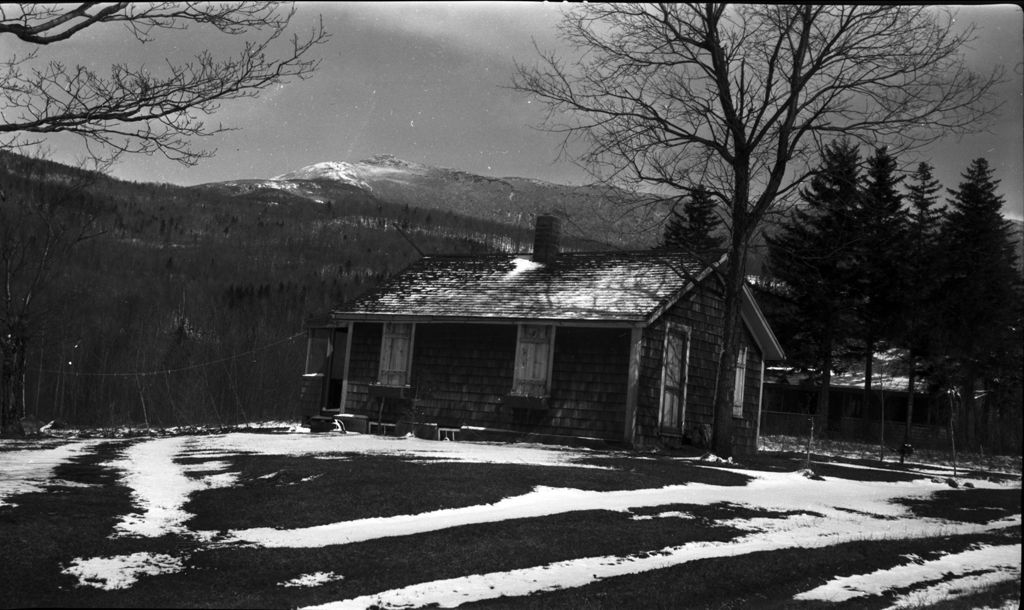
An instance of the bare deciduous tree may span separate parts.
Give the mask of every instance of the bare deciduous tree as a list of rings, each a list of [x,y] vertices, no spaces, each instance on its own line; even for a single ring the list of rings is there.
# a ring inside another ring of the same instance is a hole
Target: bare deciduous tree
[[[204,122],[227,100],[251,97],[274,85],[311,76],[318,64],[310,52],[329,37],[321,22],[305,35],[284,39],[296,9],[273,3],[86,3],[70,4],[0,4],[0,40],[9,41],[10,56],[0,59],[0,149],[18,150],[38,144],[51,134],[75,134],[84,140],[89,159],[102,168],[124,153],[157,153],[191,166],[214,152],[193,147],[195,138],[223,132],[227,127]],[[52,201],[19,193],[8,198],[0,187],[0,384],[0,430],[9,430],[24,414],[25,351],[40,317],[39,299],[75,245],[92,235],[95,217],[88,209],[70,211],[66,201]],[[68,58],[59,61],[62,43],[87,31],[116,32],[121,25],[126,42],[148,43],[163,31],[172,35],[190,27],[213,28],[218,35],[239,37],[241,48],[235,56],[219,56],[208,50],[199,51],[190,61],[168,60],[158,67],[117,63],[106,74]],[[74,189],[64,189],[58,197],[66,200]]]
[[[582,141],[586,151],[580,159],[601,178],[670,197],[702,183],[722,205],[730,237],[729,251],[719,271],[725,294],[726,316],[718,379],[731,379],[735,369],[740,292],[745,277],[747,248],[767,212],[807,178],[819,149],[834,137],[844,136],[874,145],[885,142],[894,155],[949,135],[976,130],[995,109],[989,100],[992,87],[1001,80],[1000,68],[981,76],[966,68],[961,51],[973,37],[973,29],[956,30],[951,12],[931,6],[655,4],[596,4],[571,10],[560,25],[561,35],[580,53],[570,60],[544,52],[536,65],[518,64],[513,87],[547,104],[550,112],[544,128],[565,134],[565,145]],[[717,383],[713,449],[721,455],[732,455],[731,383]]]
[[[284,9],[277,3],[105,3],[3,5],[0,9],[0,38],[18,38],[23,54],[0,59],[0,112],[0,134],[8,134],[0,144],[9,149],[39,142],[31,134],[71,133],[83,137],[93,154],[106,161],[121,153],[159,153],[190,166],[213,152],[194,148],[191,138],[219,133],[227,128],[207,123],[203,119],[217,111],[222,101],[255,96],[267,87],[295,78],[311,76],[319,61],[310,57],[310,50],[329,38],[321,23],[304,37],[294,34],[290,41],[283,40],[295,9]],[[190,27],[215,28],[220,34],[241,37],[241,50],[234,56],[218,57],[208,50],[200,50],[191,60],[178,63],[169,60],[159,67],[119,63],[110,67],[109,76],[85,65],[41,58],[41,47],[50,47],[59,52],[60,44],[89,29],[123,26],[125,41],[149,42],[162,30],[183,30]]]

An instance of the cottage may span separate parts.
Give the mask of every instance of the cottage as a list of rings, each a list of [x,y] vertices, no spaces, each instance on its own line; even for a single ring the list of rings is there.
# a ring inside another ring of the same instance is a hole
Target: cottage
[[[715,275],[694,259],[678,252],[654,251],[561,253],[559,220],[552,216],[539,216],[532,255],[426,256],[367,295],[330,313],[328,319],[310,329],[304,394],[307,402],[325,414],[343,414],[348,424],[380,433],[413,431],[435,438],[486,438],[487,434],[555,442],[587,440],[630,446],[669,445],[706,442],[712,426],[717,354],[722,342],[722,295]],[[781,360],[783,352],[749,290],[742,291],[742,337],[735,382],[734,445],[737,453],[755,450],[765,360]]]

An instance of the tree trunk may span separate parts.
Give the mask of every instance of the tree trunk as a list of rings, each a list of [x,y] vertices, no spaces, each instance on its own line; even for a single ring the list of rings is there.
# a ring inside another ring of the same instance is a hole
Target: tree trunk
[[[813,419],[818,419],[817,424],[818,429],[822,431],[826,430],[829,416],[830,401],[831,369],[832,336],[831,330],[827,330],[823,339],[820,356],[821,384],[819,391],[817,409]],[[823,436],[823,431],[818,433]]]
[[[905,428],[904,437],[902,442],[903,446],[900,451],[900,463],[904,464],[911,438],[911,432],[914,404],[915,372],[915,360],[912,350],[909,355],[910,364],[908,371],[908,386],[907,405],[905,421]]]
[[[873,359],[874,339],[869,337],[865,341],[865,372],[863,401],[866,410],[869,410],[872,403]],[[879,421],[880,429],[880,445],[879,449],[880,453],[880,460],[884,460],[884,402],[880,407]]]
[[[915,380],[916,382],[915,357],[911,350],[909,357],[910,363],[908,369],[908,384],[907,407],[905,423],[905,433],[903,442],[906,444],[910,443],[914,404]]]
[[[7,337],[0,341],[0,349],[2,360],[0,367],[0,432],[5,434],[18,433],[20,420],[25,417],[26,349],[26,343],[25,338],[12,331]]]
[[[712,451],[718,456],[727,458],[733,456],[732,427],[732,415],[737,347],[736,343],[738,325],[740,318],[740,294],[744,280],[744,268],[742,251],[735,243],[729,258],[725,263],[723,283],[724,299],[722,348],[718,366],[718,379],[715,401]]]
[[[963,425],[965,436],[965,446],[967,451],[977,450],[977,414],[975,410],[976,404],[975,397],[976,373],[973,365],[969,365],[965,367],[961,399],[962,410],[964,417]]]

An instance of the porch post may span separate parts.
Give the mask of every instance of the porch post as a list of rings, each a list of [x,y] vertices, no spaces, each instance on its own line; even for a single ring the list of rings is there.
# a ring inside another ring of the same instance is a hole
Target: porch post
[[[639,384],[639,376],[643,329],[639,327],[631,328],[627,391],[625,413],[624,442],[631,447],[635,444],[636,413],[638,404]]]
[[[761,356],[760,377],[756,425],[755,430],[755,443],[754,447],[755,453],[759,450],[760,427],[762,413],[763,393],[765,366],[764,354],[762,352]]]
[[[340,413],[346,413],[346,406],[349,382],[349,370],[351,354],[352,338],[354,331],[354,322],[345,323],[347,327],[345,352],[343,370],[340,407]]]

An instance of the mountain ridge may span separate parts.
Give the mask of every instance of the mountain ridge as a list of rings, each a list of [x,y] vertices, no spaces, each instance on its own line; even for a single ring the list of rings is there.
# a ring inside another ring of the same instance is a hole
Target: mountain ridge
[[[655,245],[660,237],[661,216],[637,204],[640,199],[636,194],[611,186],[596,184],[577,186],[563,185],[530,178],[484,176],[465,171],[404,160],[389,154],[380,154],[357,162],[339,161],[322,161],[282,173],[268,179],[255,178],[202,184],[192,188],[215,189],[237,196],[259,190],[286,192],[290,195],[319,203],[326,203],[336,198],[338,189],[355,189],[389,203],[423,209],[450,212],[483,220],[510,224],[520,229],[531,227],[535,215],[552,213],[564,218],[563,230],[574,237],[601,243],[617,249],[644,248]]]

